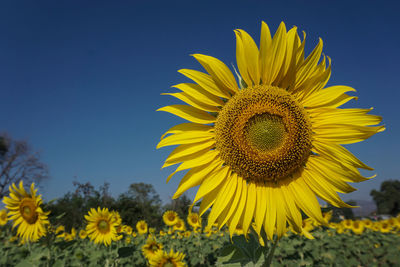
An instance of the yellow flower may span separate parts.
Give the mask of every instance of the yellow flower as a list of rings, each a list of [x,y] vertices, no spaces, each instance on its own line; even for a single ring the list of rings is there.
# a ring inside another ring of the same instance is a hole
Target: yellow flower
[[[348,219],[341,221],[342,226],[346,229],[351,229],[353,224],[353,221],[349,219]]]
[[[7,211],[5,209],[1,209],[3,210],[0,210],[0,226],[2,226],[6,224],[8,220],[7,215]]]
[[[201,219],[198,214],[199,213],[194,213],[190,212],[188,215],[187,220],[188,224],[195,229],[199,227],[201,227]]]
[[[166,225],[171,226],[175,225],[179,219],[179,218],[178,214],[174,211],[169,211],[171,210],[167,211],[163,214],[163,220]]]
[[[164,236],[167,234],[162,230],[160,230],[159,234],[160,236]]]
[[[365,228],[367,228],[371,229],[373,225],[372,221],[368,219],[365,219],[361,221]]]
[[[138,222],[137,221],[136,227],[137,231],[140,235],[142,234],[146,234],[148,231],[148,227],[147,223],[143,220],[142,220]]]
[[[112,241],[118,240],[117,232],[116,228],[118,224],[115,218],[111,212],[106,208],[101,209],[98,206],[97,210],[93,208],[87,213],[89,214],[84,216],[87,221],[86,231],[88,236],[94,243],[98,244],[102,244],[109,246]]]
[[[189,105],[174,105],[163,107],[158,110],[171,113],[189,121],[173,127],[162,136],[157,148],[173,145],[179,145],[168,157],[163,167],[181,163],[169,177],[167,181],[177,172],[190,169],[185,175],[173,197],[177,198],[190,188],[200,185],[193,203],[201,200],[199,215],[211,208],[207,224],[228,225],[231,236],[239,223],[246,233],[254,219],[257,234],[263,226],[270,240],[275,232],[280,238],[286,231],[287,223],[298,233],[302,232],[302,221],[301,210],[320,224],[326,225],[316,196],[338,207],[352,207],[341,200],[337,192],[348,193],[356,190],[346,182],[359,182],[369,179],[360,175],[359,168],[372,170],[341,145],[363,141],[376,133],[384,130],[384,126],[372,126],[381,123],[381,117],[367,114],[371,109],[347,109],[338,107],[355,98],[345,93],[356,91],[349,86],[333,86],[325,88],[331,73],[330,59],[322,55],[322,39],[308,57],[304,56],[305,39],[301,40],[295,27],[287,31],[284,22],[280,25],[273,39],[267,25],[262,22],[260,48],[244,30],[235,30],[237,47],[236,52],[237,63],[240,74],[238,86],[234,76],[227,66],[216,58],[199,54],[193,55],[209,74],[183,68],[179,72],[194,81],[194,83],[182,83],[174,86],[182,92],[168,94],[181,100]]]
[[[69,241],[71,241],[75,239],[76,235],[76,230],[73,226],[71,229],[71,233],[65,233],[64,238],[64,240]]]
[[[124,232],[129,235],[131,235],[133,231],[132,227],[130,226],[126,226],[125,224],[124,228]]]
[[[359,235],[363,233],[364,229],[364,225],[361,221],[355,220],[357,221],[354,221],[351,227],[351,229],[355,234]]]
[[[23,182],[21,181],[18,188],[14,183],[9,187],[10,195],[9,197],[4,197],[3,201],[8,212],[9,219],[13,221],[13,228],[18,226],[17,234],[24,242],[27,241],[35,242],[41,237],[46,235],[46,228],[49,223],[48,216],[49,212],[44,212],[41,207],[42,202],[41,195],[37,195],[37,189],[34,188],[34,183],[31,184],[30,193],[26,192],[23,186]]]
[[[79,232],[79,236],[81,239],[85,239],[87,236],[87,232],[85,230],[81,229]]]
[[[137,233],[136,232],[132,232],[132,236],[135,237],[137,236]]]
[[[390,224],[387,220],[383,220],[379,222],[379,229],[381,233],[388,233],[392,230],[392,226]]]
[[[145,257],[149,260],[153,259],[156,254],[156,253],[158,250],[162,250],[163,246],[161,243],[157,243],[155,239],[153,238],[149,238],[146,240],[146,244],[142,246],[142,252]]]
[[[117,225],[117,226],[121,226],[122,228],[122,219],[118,211],[113,211],[115,210],[111,211],[111,213]]]
[[[170,250],[169,254],[160,249],[156,252],[154,257],[151,259],[149,261],[151,267],[182,267],[187,266],[183,260],[185,256],[185,254],[178,252],[174,253],[172,249]]]
[[[185,237],[190,237],[191,236],[191,232],[189,231],[185,231],[184,234]]]
[[[324,212],[323,215],[323,217],[327,224],[328,223],[329,223],[332,217],[333,210],[332,212],[332,210],[328,212]]]
[[[179,219],[173,227],[173,231],[185,231],[186,229],[185,224],[183,220]]]

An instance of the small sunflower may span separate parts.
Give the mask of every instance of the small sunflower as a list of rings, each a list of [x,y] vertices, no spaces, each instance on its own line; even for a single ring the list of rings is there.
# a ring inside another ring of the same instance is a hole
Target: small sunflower
[[[0,226],[4,226],[6,224],[8,220],[7,215],[7,211],[5,209],[1,209],[3,210],[0,210]]]
[[[169,226],[174,226],[172,225],[176,224],[179,219],[179,218],[178,214],[174,211],[168,210],[170,211],[166,211],[163,215],[163,220],[165,224]]]
[[[136,227],[137,231],[140,235],[145,234],[148,232],[148,227],[147,223],[143,220],[137,222]]]
[[[364,227],[371,229],[373,225],[373,222],[372,221],[368,219],[365,219],[361,221],[363,223]]]
[[[387,233],[391,232],[392,228],[392,227],[388,221],[386,220],[384,220],[379,222],[379,231],[382,233]]]
[[[181,219],[179,219],[173,227],[173,231],[185,231],[186,229],[184,221]]]
[[[87,232],[85,230],[81,229],[79,232],[79,236],[81,239],[85,239],[87,236]]]
[[[30,241],[35,242],[41,237],[46,235],[46,228],[49,223],[48,216],[49,212],[44,212],[41,207],[42,202],[41,195],[37,195],[37,189],[34,188],[34,183],[31,184],[30,193],[26,192],[23,186],[22,180],[19,184],[19,189],[14,183],[9,187],[10,197],[4,197],[3,201],[8,212],[9,219],[13,221],[13,228],[18,226],[17,235],[24,241]]]
[[[162,250],[158,250],[155,255],[149,262],[151,267],[182,267],[187,266],[186,264],[183,260],[185,256],[185,254],[178,252],[174,253],[172,249],[171,249],[169,253],[166,252]]]
[[[126,235],[131,235],[133,231],[132,227],[130,226],[125,225],[123,228],[124,233],[128,234]]]
[[[346,94],[356,90],[347,86],[337,86],[325,87],[331,75],[330,57],[322,56],[323,43],[321,39],[309,56],[305,58],[305,36],[302,41],[295,26],[287,32],[285,24],[281,23],[275,35],[271,36],[268,26],[263,21],[261,29],[260,47],[244,30],[235,30],[236,40],[236,54],[239,84],[227,66],[216,58],[200,54],[193,55],[209,74],[187,68],[178,71],[195,82],[175,85],[182,92],[166,93],[188,104],[166,106],[158,110],[174,114],[190,122],[173,126],[162,137],[156,148],[173,145],[178,145],[167,158],[163,167],[180,164],[167,180],[180,171],[189,170],[182,179],[173,197],[177,198],[190,188],[200,186],[194,199],[194,203],[201,200],[200,215],[211,208],[208,220],[209,226],[217,222],[220,227],[227,224],[232,235],[239,223],[246,233],[254,220],[258,235],[263,227],[270,240],[276,233],[280,238],[286,231],[288,223],[295,232],[301,233],[302,221],[301,210],[320,224],[326,225],[316,196],[337,207],[352,207],[342,201],[337,193],[348,193],[356,190],[347,182],[360,182],[368,179],[360,174],[358,168],[372,170],[342,146],[362,141],[385,129],[383,125],[373,126],[381,123],[381,117],[368,114],[372,109],[344,108],[338,107],[357,97]]]
[[[89,214],[84,216],[87,221],[86,231],[88,236],[94,243],[98,244],[102,244],[109,246],[112,241],[118,240],[118,237],[116,228],[118,224],[115,218],[111,212],[106,208],[101,209],[98,206],[97,210],[93,208],[87,213]]]
[[[355,220],[357,221],[353,221],[353,223],[351,227],[351,229],[355,234],[359,235],[363,233],[364,229],[364,225],[361,221]]]
[[[155,239],[153,238],[149,238],[146,240],[146,244],[142,246],[142,252],[146,259],[150,260],[154,258],[158,250],[162,250],[163,246],[161,243],[157,243]]]
[[[71,229],[71,232],[69,233],[65,233],[64,238],[65,241],[71,241],[75,239],[76,235],[76,230],[73,226]]]
[[[346,229],[351,229],[353,224],[353,221],[349,219],[345,219],[347,220],[344,220],[341,222],[342,226]]]
[[[194,213],[190,212],[188,215],[187,220],[188,224],[195,229],[199,228],[200,226],[201,228],[201,219],[198,214],[199,213]]]

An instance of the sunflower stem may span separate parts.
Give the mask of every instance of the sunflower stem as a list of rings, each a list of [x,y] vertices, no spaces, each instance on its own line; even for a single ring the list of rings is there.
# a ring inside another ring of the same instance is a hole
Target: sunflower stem
[[[263,265],[261,266],[263,267],[267,267],[271,266],[271,264],[274,254],[275,250],[279,240],[277,237],[275,237],[273,243],[272,247],[269,249],[268,254],[264,254],[265,256],[265,260]]]

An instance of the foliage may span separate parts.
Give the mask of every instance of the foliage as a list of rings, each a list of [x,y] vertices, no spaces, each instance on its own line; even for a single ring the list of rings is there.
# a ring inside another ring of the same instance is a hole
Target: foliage
[[[338,234],[333,230],[321,228],[313,232],[314,240],[310,240],[302,236],[289,233],[278,242],[271,266],[400,266],[400,236],[392,233],[385,234],[369,230],[361,235],[354,235],[350,233]],[[148,235],[140,235],[136,237],[125,235],[124,238],[108,247],[94,244],[87,239],[76,238],[68,242],[62,239],[49,236],[38,243],[21,245],[16,241],[10,241],[11,235],[11,229],[9,227],[0,232],[0,266],[128,266],[146,266],[146,261],[140,249],[145,243]],[[176,251],[182,252],[186,255],[185,260],[188,266],[260,266],[261,258],[261,248],[257,241],[250,235],[248,241],[242,236],[234,236],[232,244],[227,233],[223,231],[219,232],[215,231],[211,234],[192,232],[188,238],[176,233],[162,236],[155,234],[156,241],[162,244],[167,252],[171,247]],[[236,246],[241,248],[239,252],[231,249]]]
[[[26,141],[15,140],[4,133],[0,135],[0,199],[9,193],[7,188],[13,183],[19,183],[21,180],[27,183],[35,182],[39,182],[44,179],[48,178],[48,170],[46,165],[40,161],[40,156],[38,152],[34,152]]]
[[[393,216],[400,213],[400,181],[396,180],[388,180],[381,183],[380,191],[374,190],[373,189],[370,193],[377,206],[377,214],[389,214]]]

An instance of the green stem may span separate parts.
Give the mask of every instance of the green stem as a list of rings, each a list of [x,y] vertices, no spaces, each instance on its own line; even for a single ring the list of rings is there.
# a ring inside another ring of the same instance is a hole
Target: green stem
[[[263,265],[261,266],[266,267],[272,266],[271,265],[271,264],[275,250],[277,246],[278,242],[279,239],[276,237],[271,248],[268,253],[268,255],[265,254],[266,258],[265,256],[265,261]]]

